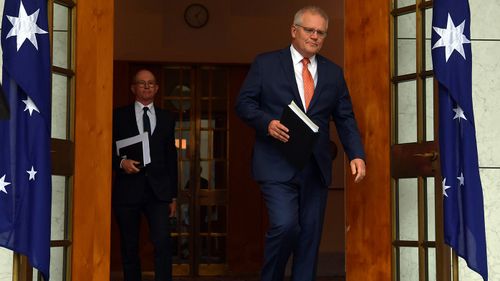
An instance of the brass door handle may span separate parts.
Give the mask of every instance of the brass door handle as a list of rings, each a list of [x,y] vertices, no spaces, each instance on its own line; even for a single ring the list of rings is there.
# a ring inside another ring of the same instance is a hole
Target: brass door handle
[[[430,151],[432,152],[418,153],[412,155],[416,157],[421,157],[430,158],[431,161],[435,161],[437,158],[438,157],[438,153],[435,151]]]

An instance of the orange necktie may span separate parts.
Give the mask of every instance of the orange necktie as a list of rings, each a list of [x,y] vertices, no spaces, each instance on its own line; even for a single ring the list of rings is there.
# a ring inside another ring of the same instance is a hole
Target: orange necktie
[[[309,58],[303,58],[302,61],[303,66],[302,75],[304,87],[304,95],[306,111],[308,108],[311,100],[314,93],[314,81],[310,72],[309,71],[307,66],[310,62]]]

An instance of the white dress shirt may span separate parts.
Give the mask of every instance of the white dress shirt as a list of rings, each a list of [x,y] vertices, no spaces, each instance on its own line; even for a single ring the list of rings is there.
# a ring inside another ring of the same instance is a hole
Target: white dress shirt
[[[295,76],[298,89],[303,106],[303,108],[306,108],[305,104],[304,91],[304,87],[302,75],[303,66],[302,61],[303,57],[291,44],[290,48]],[[315,55],[309,58],[310,62],[308,65],[309,72],[310,72],[313,78],[315,87],[316,88],[318,78],[316,57]]]
[[[136,122],[140,133],[144,132],[143,114],[143,110],[144,106],[149,108],[148,113],[147,112],[150,121],[151,129],[151,133],[152,135],[156,126],[156,119],[155,110],[153,104],[154,103],[151,103],[145,106],[139,102],[137,100],[135,103],[135,110]]]

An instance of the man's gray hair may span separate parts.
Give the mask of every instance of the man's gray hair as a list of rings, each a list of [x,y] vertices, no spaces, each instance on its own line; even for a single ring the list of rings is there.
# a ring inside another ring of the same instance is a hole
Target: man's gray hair
[[[302,17],[304,13],[308,12],[312,14],[316,14],[319,15],[326,20],[327,27],[328,26],[329,18],[327,14],[327,13],[321,8],[317,6],[312,5],[304,7],[295,13],[293,24],[301,25],[302,23]]]

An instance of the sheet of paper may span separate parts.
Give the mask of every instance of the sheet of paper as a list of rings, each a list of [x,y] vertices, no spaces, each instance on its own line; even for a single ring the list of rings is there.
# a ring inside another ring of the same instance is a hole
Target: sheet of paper
[[[142,143],[142,149],[143,153],[144,165],[151,163],[150,149],[149,144],[149,136],[147,132],[144,132],[144,133],[128,138],[116,141],[117,156],[118,155],[119,157],[119,152],[121,148],[132,145],[138,143]]]
[[[301,118],[309,127],[314,133],[318,132],[319,128],[303,111],[299,108],[293,100],[292,100],[289,106],[295,114]]]

